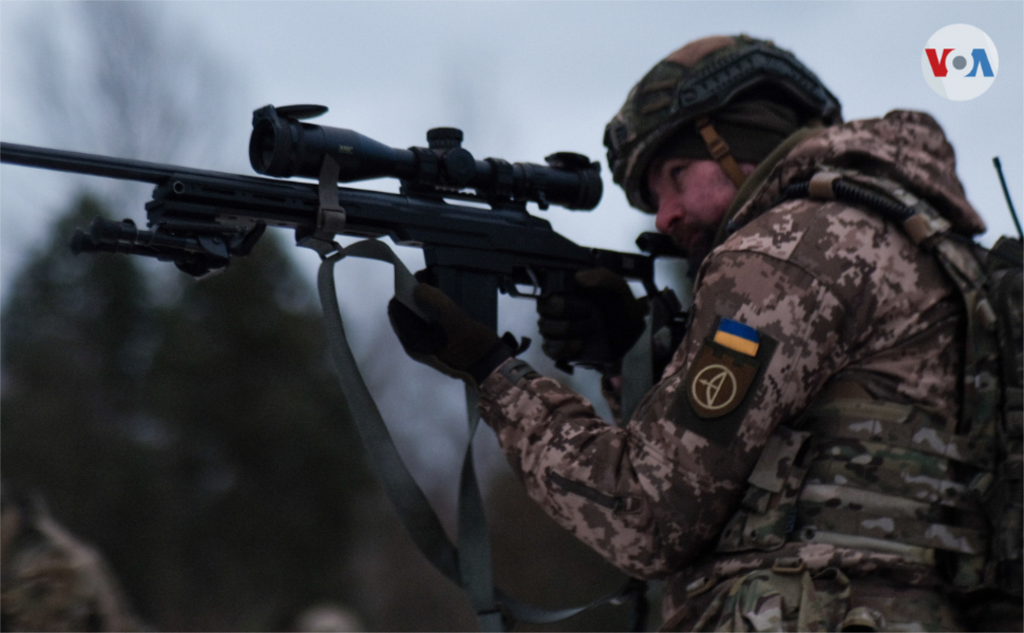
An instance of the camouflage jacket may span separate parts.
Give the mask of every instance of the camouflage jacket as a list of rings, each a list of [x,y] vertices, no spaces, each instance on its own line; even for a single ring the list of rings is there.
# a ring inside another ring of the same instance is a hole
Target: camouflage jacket
[[[696,281],[690,328],[662,377],[624,426],[611,426],[597,416],[588,402],[553,379],[528,372],[510,373],[511,360],[481,384],[481,415],[495,430],[505,454],[531,496],[550,516],[625,572],[637,577],[666,579],[665,619],[677,612],[698,567],[714,564],[720,574],[758,567],[759,562],[723,561],[711,557],[719,536],[743,496],[750,473],[775,427],[795,420],[824,390],[841,383],[856,383],[876,399],[916,405],[952,423],[959,408],[957,383],[962,354],[960,297],[933,257],[923,252],[899,228],[873,212],[841,202],[803,199],[777,203],[786,184],[807,180],[824,165],[850,169],[895,180],[930,203],[964,235],[984,232],[984,223],[966,200],[956,174],[954,153],[937,123],[927,114],[896,111],[884,117],[826,128],[795,146],[732,219],[737,229],[704,260]],[[696,412],[694,385],[711,385],[697,374],[711,362],[701,354],[723,327],[724,319],[750,326],[760,337],[755,369],[736,386],[735,411],[709,419]],[[934,570],[909,568],[895,557],[830,546],[818,546],[804,557],[844,568],[876,568],[880,561],[904,570],[907,582],[931,582]]]
[[[117,580],[100,553],[82,542],[53,519],[41,505],[11,498],[4,490],[0,513],[2,528],[0,595],[0,628],[5,631],[140,631],[146,629],[133,613]]]

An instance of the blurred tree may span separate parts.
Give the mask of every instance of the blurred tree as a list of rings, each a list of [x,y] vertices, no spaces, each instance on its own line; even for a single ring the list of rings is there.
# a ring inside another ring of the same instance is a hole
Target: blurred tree
[[[27,25],[25,36],[29,73],[24,79],[46,134],[56,146],[129,158],[165,161],[180,160],[191,163],[198,157],[225,151],[216,132],[222,128],[228,113],[225,103],[231,98],[233,78],[194,31],[170,24],[158,4],[101,1],[81,2],[40,12],[36,21]],[[61,29],[61,17],[74,22],[72,32]]]
[[[281,628],[290,615],[322,600],[352,603],[371,630],[464,630],[475,625],[464,596],[426,563],[397,524],[393,512],[368,477],[338,389],[328,369],[321,324],[309,290],[275,240],[266,237],[252,257],[237,261],[225,274],[195,283],[164,276],[156,289],[129,258],[105,256],[71,258],[65,242],[73,227],[85,225],[102,210],[94,198],[80,197],[5,298],[2,336],[2,475],[43,493],[58,519],[107,554],[139,611],[159,630],[249,630]],[[29,85],[52,145],[121,156],[193,164],[193,158],[220,149],[218,128],[229,90],[225,74],[195,38],[162,24],[157,3],[92,2],[62,5],[79,17],[69,43],[46,21],[25,36],[35,62]],[[522,491],[499,485],[492,496],[498,577],[513,593],[551,604],[568,604],[595,596],[618,577],[526,502]],[[103,190],[116,217],[138,214],[138,192],[116,187]],[[549,628],[559,630],[620,628],[622,620],[606,611]],[[158,290],[162,300],[154,303],[147,288]]]
[[[161,308],[150,303],[134,259],[110,255],[74,257],[65,244],[71,229],[104,212],[95,200],[84,195],[55,228],[51,240],[16,281],[3,313],[2,467],[4,480],[40,493],[63,523],[106,553],[140,612],[159,628],[175,630],[251,630],[271,628],[281,613],[321,600],[350,601],[355,593],[345,574],[357,504],[370,485],[360,446],[326,356],[324,335],[312,293],[274,239],[265,239],[250,258],[236,262],[227,273],[196,283],[188,280],[179,302]]]
[[[317,599],[349,600],[351,596],[339,571],[348,553],[356,497],[370,484],[360,444],[329,363],[319,310],[310,289],[274,237],[265,237],[250,257],[236,260],[227,272],[195,283],[188,280],[179,302],[165,310],[160,323],[161,339],[144,387],[144,400],[152,418],[174,438],[162,456],[169,475],[154,525],[160,560],[151,570],[154,604],[162,625],[181,629],[262,628],[281,611]],[[202,619],[197,613],[218,613],[221,620]],[[195,611],[181,611],[182,597]],[[162,596],[179,596],[175,602],[165,604]]]
[[[241,93],[237,79],[194,30],[169,17],[165,3],[97,2],[40,3],[19,26],[16,49],[23,61],[13,66],[16,72],[4,77],[4,89],[23,94],[24,107],[15,129],[28,142],[59,148],[113,156],[228,170],[231,156],[244,161],[244,151],[231,152],[223,137],[237,109],[232,105]],[[21,243],[40,238],[33,223],[13,212],[46,201],[44,212],[64,206],[68,182],[100,194],[115,217],[140,217],[151,186],[132,182],[66,174],[57,178],[39,173],[29,174],[26,183],[44,183],[41,187],[15,183],[4,188],[3,223],[4,265],[13,271],[24,266]]]
[[[155,338],[145,284],[135,264],[127,258],[74,258],[66,244],[71,229],[104,212],[95,199],[83,194],[53,229],[49,242],[32,259],[13,284],[2,314],[2,417],[0,421],[0,462],[5,483],[42,494],[60,520],[87,539],[111,547],[111,554],[120,558],[118,570],[138,571],[137,547],[144,536],[133,528],[139,520],[135,503],[150,496],[150,466],[126,433],[143,415],[140,386],[149,361]]]
[[[105,256],[73,258],[66,246],[72,230],[105,213],[95,197],[81,195],[5,295],[2,336],[3,478],[44,497],[59,520],[106,553],[140,612],[161,629],[267,629],[281,613],[320,599],[347,599],[343,566],[355,499],[369,481],[323,350],[322,329],[310,290],[271,238],[225,275],[170,292],[182,278],[159,278],[160,304],[150,300],[155,283],[128,258]],[[56,146],[151,160],[187,162],[220,149],[218,132],[232,88],[222,67],[194,37],[165,23],[158,4],[99,2],[58,6],[25,32],[25,49],[34,61],[26,80],[46,135]],[[116,216],[138,214],[139,191],[91,178]]]

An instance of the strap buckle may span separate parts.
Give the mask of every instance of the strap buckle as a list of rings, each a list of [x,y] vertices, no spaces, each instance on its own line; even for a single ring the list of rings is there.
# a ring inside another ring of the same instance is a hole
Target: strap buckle
[[[685,589],[687,593],[687,598],[691,598],[705,593],[715,586],[717,583],[717,578],[712,575],[706,575],[698,578],[687,585]]]
[[[717,133],[709,117],[704,116],[695,122],[699,132],[706,145],[709,152],[714,160],[720,164],[723,170],[736,186],[740,187],[747,178],[732,155],[729,147],[725,140]]]
[[[835,172],[825,171],[814,173],[809,182],[809,197],[817,199],[835,199],[835,193],[833,187],[835,181],[841,178],[841,174]]]
[[[773,572],[781,574],[792,575],[801,573],[806,570],[806,564],[804,560],[798,557],[780,557],[774,561],[772,568]]]

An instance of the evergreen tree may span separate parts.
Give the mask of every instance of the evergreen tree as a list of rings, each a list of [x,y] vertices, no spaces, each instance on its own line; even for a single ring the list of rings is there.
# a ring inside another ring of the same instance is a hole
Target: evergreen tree
[[[266,618],[300,607],[303,601],[320,598],[349,599],[339,568],[344,563],[355,499],[370,483],[359,442],[329,363],[319,309],[313,302],[311,289],[298,274],[273,235],[267,235],[248,258],[236,259],[226,272],[194,283],[188,279],[180,302],[164,315],[160,328],[163,333],[145,389],[146,404],[177,436],[171,456],[175,485],[158,526],[166,560],[153,569],[169,594],[187,593],[189,603],[219,610],[235,626],[258,628],[267,626]],[[215,628],[222,623],[190,620],[187,613],[170,625],[182,628]],[[205,552],[200,558],[189,554],[199,548]],[[173,613],[174,604],[158,610]]]
[[[104,254],[74,257],[66,245],[69,234],[104,212],[95,199],[83,196],[54,228],[51,240],[16,279],[2,315],[2,464],[4,481],[40,494],[60,522],[105,553],[140,613],[158,629],[251,630],[275,628],[284,616],[319,600],[349,601],[353,595],[345,575],[354,514],[371,481],[326,353],[322,323],[310,289],[272,236],[265,237],[252,256],[236,261],[226,273],[197,282],[178,276],[185,285],[175,303],[154,306],[134,258]]]
[[[116,544],[118,552],[131,550],[137,536],[130,527],[135,520],[134,502],[149,495],[146,461],[125,433],[141,416],[140,387],[154,338],[145,283],[133,260],[123,257],[74,257],[68,247],[67,240],[75,226],[84,226],[103,211],[96,199],[82,194],[55,226],[48,243],[32,258],[13,284],[2,314],[2,405],[0,456],[4,483],[41,495],[58,516],[82,536],[102,546]],[[119,562],[132,568],[133,560],[125,555]]]

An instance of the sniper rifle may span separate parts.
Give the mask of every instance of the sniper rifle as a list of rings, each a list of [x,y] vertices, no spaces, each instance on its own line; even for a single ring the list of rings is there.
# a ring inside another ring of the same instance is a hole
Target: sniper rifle
[[[496,330],[498,293],[531,297],[573,290],[575,272],[600,266],[643,284],[653,307],[652,326],[627,358],[643,359],[627,374],[641,378],[624,385],[624,400],[636,404],[658,369],[650,354],[653,348],[675,349],[663,339],[681,338],[684,316],[671,289],[659,291],[654,282],[654,258],[680,255],[665,236],[644,232],[636,242],[645,255],[582,247],[554,231],[550,223],[527,212],[526,204],[533,201],[543,210],[554,204],[573,210],[591,210],[603,194],[599,164],[581,155],[563,152],[546,157],[547,166],[491,158],[477,160],[461,146],[462,132],[454,128],[435,128],[427,132],[428,148],[393,149],[354,131],[302,123],[327,111],[326,106],[266,106],[254,112],[249,158],[256,173],[283,178],[296,176],[317,179],[317,184],[245,176],[0,142],[0,162],[156,184],[147,208],[148,229],[139,229],[132,220],[113,221],[97,218],[88,231],[78,230],[70,241],[74,253],[103,251],[147,256],[175,263],[183,271],[199,278],[227,267],[232,256],[247,256],[268,227],[293,228],[298,245],[315,249],[324,261],[318,282],[332,354],[347,401],[374,466],[411,537],[427,558],[446,576],[466,590],[484,630],[504,630],[515,620],[541,623],[557,621],[600,603],[634,601],[634,630],[643,630],[647,609],[643,583],[632,579],[619,590],[584,607],[550,611],[522,604],[493,587],[486,522],[473,468],[472,441],[467,447],[459,490],[458,547],[454,547],[422,492],[400,458],[345,341],[333,280],[333,264],[345,255],[390,260],[396,267],[396,297],[410,305],[411,287],[419,280],[437,286],[476,320]],[[368,238],[389,237],[394,243],[423,248],[426,268],[414,278],[382,243],[372,239],[343,248],[334,239],[340,235]],[[600,341],[587,346],[573,364],[607,371],[618,365]],[[399,195],[338,187],[342,183],[392,176],[401,182]],[[467,408],[471,435],[477,424],[475,389],[467,385]],[[453,204],[450,199],[477,204]]]
[[[70,243],[74,253],[103,251],[147,256],[174,262],[179,269],[197,278],[226,268],[232,256],[248,255],[268,226],[294,229],[297,242],[324,255],[336,250],[335,236],[390,237],[393,243],[423,248],[426,267],[416,278],[436,286],[475,319],[496,330],[498,293],[532,297],[573,290],[575,272],[603,266],[628,279],[640,281],[649,295],[667,298],[654,286],[654,257],[674,253],[663,235],[643,234],[637,242],[647,255],[583,247],[554,231],[547,221],[527,213],[526,204],[534,201],[542,210],[553,204],[573,210],[592,210],[602,198],[600,165],[577,153],[561,152],[546,157],[547,166],[489,158],[477,161],[461,144],[463,133],[456,128],[434,128],[427,132],[428,147],[392,148],[351,130],[302,123],[327,111],[325,106],[303,105],[280,107],[269,105],[254,111],[249,158],[256,173],[285,178],[296,176],[317,179],[317,184],[255,177],[7,143],[0,144],[0,160],[5,163],[156,184],[151,200],[145,205],[149,230],[140,229],[132,220],[113,221],[97,218],[87,231],[77,230]],[[337,186],[349,182],[392,176],[402,182],[399,195]],[[604,370],[610,365],[605,350],[595,343],[572,364]],[[451,203],[447,200],[471,201],[478,206]]]

